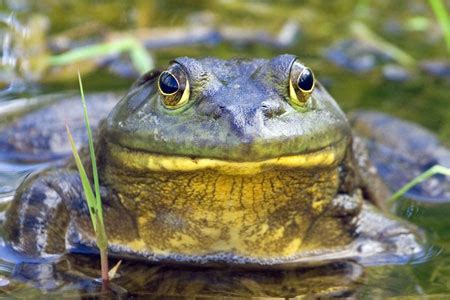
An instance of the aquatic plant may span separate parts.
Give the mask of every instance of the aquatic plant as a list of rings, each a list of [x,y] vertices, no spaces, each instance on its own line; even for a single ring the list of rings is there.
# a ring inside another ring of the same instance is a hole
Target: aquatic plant
[[[435,165],[430,168],[416,177],[406,184],[395,193],[392,195],[388,201],[389,204],[391,204],[395,201],[401,197],[408,191],[416,185],[426,180],[432,176],[438,174],[444,175],[446,176],[450,176],[450,168],[445,167],[441,165]]]
[[[99,182],[94,145],[88,115],[80,72],[78,76],[82,103],[84,112],[84,118],[88,136],[89,150],[92,168],[92,175],[94,183],[94,191],[93,191],[85,169],[79,155],[72,135],[68,126],[66,125],[67,132],[73,154],[80,177],[85,196],[89,209],[90,216],[92,223],[94,229],[97,247],[99,247],[101,264],[101,276],[103,283],[107,283],[109,280],[108,267],[108,242],[104,224],[102,204],[100,193]]]
[[[52,66],[61,66],[75,63],[84,60],[89,59],[126,52],[129,53],[132,64],[138,72],[142,74],[153,68],[154,64],[152,57],[139,40],[132,37],[128,37],[117,40],[77,48],[61,54],[48,57],[48,63]]]
[[[443,0],[428,0],[429,3],[434,13],[443,33],[444,39],[449,53],[450,55],[450,20],[448,12],[446,5]]]
[[[407,68],[414,68],[416,65],[416,60],[408,53],[397,46],[389,42],[385,39],[380,36],[373,31],[365,24],[361,22],[357,21],[353,21],[350,26],[351,30],[355,37],[378,50],[392,58],[395,61],[401,65]]]

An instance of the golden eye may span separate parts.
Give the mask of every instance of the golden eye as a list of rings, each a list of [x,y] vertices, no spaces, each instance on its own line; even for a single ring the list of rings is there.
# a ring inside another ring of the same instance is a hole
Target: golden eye
[[[315,80],[314,75],[311,69],[305,66],[296,60],[291,67],[289,83],[289,91],[291,103],[296,106],[301,107],[305,107],[310,96],[314,89],[315,84]]]
[[[180,65],[174,64],[166,70],[161,73],[158,80],[158,88],[161,95],[162,102],[164,106],[170,109],[176,109],[184,105],[188,102],[190,95],[190,89],[189,82],[187,76],[185,72]]]

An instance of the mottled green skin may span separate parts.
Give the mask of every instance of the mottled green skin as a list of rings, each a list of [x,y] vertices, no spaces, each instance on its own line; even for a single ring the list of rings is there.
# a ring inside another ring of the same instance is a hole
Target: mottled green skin
[[[215,158],[238,161],[252,161],[306,152],[314,152],[338,141],[350,135],[350,127],[344,114],[319,83],[310,99],[310,108],[302,114],[289,103],[289,70],[296,57],[289,55],[283,55],[270,60],[259,59],[247,60],[223,60],[212,58],[197,60],[185,57],[173,60],[182,65],[188,74],[191,86],[191,96],[188,105],[172,111],[164,107],[153,81],[149,80],[135,87],[112,112],[107,121],[107,139],[128,148],[171,155]]]
[[[295,56],[283,55],[272,59],[231,60],[179,58],[175,60],[187,72],[191,88],[191,95],[186,106],[173,110],[163,107],[156,85],[157,72],[151,72],[140,78],[115,108],[102,126],[96,142],[105,218],[111,254],[151,260],[208,264],[235,264],[247,266],[281,267],[316,264],[334,260],[351,259],[371,263],[407,261],[422,251],[414,228],[380,211],[388,192],[370,164],[362,142],[353,136],[346,118],[332,97],[317,83],[305,110],[291,106],[288,79]],[[8,212],[5,226],[6,238],[15,249],[32,256],[75,251],[82,245],[93,246],[93,234],[79,178],[72,163],[65,168],[48,170],[27,180],[18,191]],[[329,165],[302,167],[273,167],[256,174],[224,173],[213,168],[191,171],[177,171],[136,169],[131,159],[133,153],[195,159],[205,158],[240,163],[244,169],[249,163],[295,155],[319,155],[326,148],[336,158]],[[130,160],[118,161],[115,150],[118,146]],[[339,156],[336,145],[345,150]]]

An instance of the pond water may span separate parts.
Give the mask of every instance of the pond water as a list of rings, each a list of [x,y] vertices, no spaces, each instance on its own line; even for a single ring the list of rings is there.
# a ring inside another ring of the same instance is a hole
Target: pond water
[[[445,144],[450,145],[450,66],[448,53],[438,25],[427,1],[415,0],[384,1],[352,0],[299,2],[243,1],[232,0],[187,2],[183,1],[94,1],[80,0],[52,1],[2,0],[0,4],[0,16],[3,22],[0,33],[3,41],[0,81],[1,126],[8,124],[11,114],[2,113],[9,108],[19,111],[36,106],[31,98],[39,95],[77,90],[76,69],[82,72],[86,92],[103,91],[124,91],[138,75],[127,54],[111,55],[74,64],[68,67],[57,67],[46,62],[49,55],[85,45],[138,35],[150,50],[154,66],[164,66],[176,56],[255,57],[271,57],[283,53],[296,54],[308,65],[346,112],[358,109],[375,109],[418,123],[435,132]],[[294,297],[309,293],[334,293],[341,296],[374,297],[425,295],[445,298],[450,297],[450,204],[424,204],[405,199],[396,205],[396,214],[424,228],[429,241],[427,256],[423,261],[406,265],[370,267],[363,270],[355,264],[343,263],[316,269],[297,271],[249,271],[204,269],[180,269],[175,266],[149,266],[134,262],[124,262],[113,292],[119,295],[129,292],[142,295],[261,297]],[[99,295],[99,287],[89,277],[98,277],[95,257],[73,256],[57,264],[11,263],[19,258],[5,249],[0,252],[0,296],[37,297],[47,293],[76,297],[84,295]],[[16,187],[26,175],[45,166],[45,162],[29,164],[0,161],[0,194],[2,210],[7,206]],[[404,51],[392,50],[394,46]],[[448,9],[450,4],[443,1]]]

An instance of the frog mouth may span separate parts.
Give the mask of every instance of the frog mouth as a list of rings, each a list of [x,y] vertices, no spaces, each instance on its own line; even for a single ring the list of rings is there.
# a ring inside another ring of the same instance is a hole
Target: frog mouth
[[[197,158],[193,157],[164,155],[126,148],[117,144],[109,143],[106,153],[109,161],[119,165],[121,167],[137,171],[170,172],[192,172],[210,169],[226,174],[241,175],[250,175],[273,169],[291,169],[295,168],[304,169],[329,168],[337,166],[344,158],[348,143],[348,139],[344,138],[333,144],[316,151],[292,155],[283,156],[257,161],[235,161],[223,160],[212,158]]]

